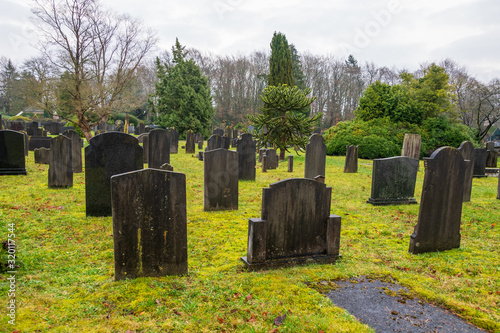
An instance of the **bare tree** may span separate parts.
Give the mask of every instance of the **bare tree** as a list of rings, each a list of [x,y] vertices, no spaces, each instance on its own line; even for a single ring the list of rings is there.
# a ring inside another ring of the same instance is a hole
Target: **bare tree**
[[[65,77],[60,82],[60,87],[71,100],[69,113],[60,112],[61,116],[80,127],[88,141],[91,137],[92,126],[108,117],[115,103],[134,76],[137,69],[149,51],[155,46],[157,40],[153,32],[146,28],[138,21],[128,16],[118,14],[101,8],[96,0],[35,0],[32,10],[36,27],[41,39],[40,50]]]

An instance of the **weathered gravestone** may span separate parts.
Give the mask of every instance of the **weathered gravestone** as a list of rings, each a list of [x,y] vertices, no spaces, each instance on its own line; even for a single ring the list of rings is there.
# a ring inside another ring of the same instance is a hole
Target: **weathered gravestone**
[[[209,151],[217,149],[223,148],[223,146],[222,137],[216,134],[214,134],[208,138],[207,141],[207,145],[205,149],[205,151]]]
[[[225,149],[229,149],[230,147],[230,141],[231,141],[229,137],[225,136],[222,136],[221,141],[222,139],[222,148]]]
[[[50,162],[50,147],[49,149],[42,147],[43,148],[38,148],[34,150],[34,160],[35,164],[49,164]]]
[[[18,131],[21,132],[24,136],[24,143],[25,141],[24,148],[24,152],[25,156],[28,156],[29,152],[29,137],[25,131]]]
[[[49,160],[48,181],[48,188],[67,188],[73,186],[72,151],[72,144],[71,139],[62,135],[56,137],[51,139],[51,144]]]
[[[261,158],[261,169],[263,173],[267,172],[267,168],[268,160],[267,155],[264,153]]]
[[[498,178],[497,194],[497,199],[500,199],[500,174]]]
[[[290,155],[288,157],[288,172],[293,172],[293,157],[294,156]]]
[[[202,140],[198,141],[198,149],[201,150],[203,149],[203,146],[204,142],[205,141]]]
[[[265,153],[266,155],[266,148],[260,148],[259,151],[258,159],[259,163],[262,162],[262,157]]]
[[[224,134],[224,130],[220,129],[214,129],[212,134],[214,135],[218,135],[222,137]]]
[[[486,177],[486,162],[488,154],[487,150],[483,148],[474,148],[474,160],[473,173],[473,177],[477,178]]]
[[[151,277],[186,274],[188,270],[187,255],[187,226],[186,203],[186,178],[184,174],[154,169],[146,169],[137,171],[111,176],[111,192],[115,270],[115,280],[123,280],[128,278]]]
[[[26,131],[28,134],[28,136],[35,136],[35,131],[40,129],[37,127],[39,126],[38,122],[32,121],[33,122],[26,123]],[[39,135],[37,136],[41,136],[43,135]]]
[[[486,143],[486,149],[488,153],[486,161],[486,167],[489,168],[497,168],[498,153],[495,151],[494,142],[491,141]]]
[[[149,168],[159,168],[166,163],[170,163],[170,144],[168,130],[156,128],[149,132],[148,163]]]
[[[251,134],[245,132],[237,142],[236,148],[238,155],[238,175],[240,180],[255,180],[256,172],[256,144]]]
[[[143,133],[139,135],[138,135],[137,139],[138,139],[139,144],[143,144],[144,138],[145,137],[149,135],[149,133]]]
[[[357,173],[358,169],[358,147],[360,146],[349,145],[351,146],[346,146],[346,156],[344,169],[344,173]]]
[[[136,138],[128,134],[116,132],[107,132],[95,136],[89,140],[89,144],[85,149],[85,167],[86,199],[86,212],[87,216],[111,216],[111,205],[110,182],[111,176],[127,172],[138,170],[143,168],[143,149],[140,147]]]
[[[72,165],[73,173],[79,173],[83,172],[82,167],[82,150],[83,144],[82,140],[77,132],[73,130],[67,130],[62,134],[65,136],[71,139],[71,143]]]
[[[226,126],[224,130],[224,135],[222,136],[225,136],[229,138],[231,141],[232,137],[232,128],[230,126]]]
[[[17,131],[26,131],[27,127],[27,123],[24,121],[14,121],[10,122],[10,130]]]
[[[195,135],[193,131],[192,130],[188,130],[186,134],[186,140],[185,153],[189,153],[194,154],[195,152]]]
[[[50,133],[53,135],[59,135],[61,127],[61,123],[56,122],[52,122],[50,125]]]
[[[440,147],[430,157],[424,160],[425,168],[425,173],[418,219],[417,224],[410,240],[409,252],[416,254],[420,253],[449,250],[460,246],[460,228],[463,197],[463,193],[466,164],[461,153],[457,149],[450,147]]]
[[[395,157],[373,160],[372,179],[371,196],[367,202],[373,205],[388,205],[411,204],[416,204],[417,202],[414,195],[416,180],[419,164],[419,160],[408,157],[399,156]]]
[[[177,130],[173,128],[168,131],[168,132],[170,144],[170,154],[177,154],[178,152],[178,148],[179,134]]]
[[[461,153],[464,159],[470,161],[470,163],[467,163],[466,166],[464,182],[464,192],[463,201],[468,203],[471,199],[472,185],[473,177],[474,159],[475,157],[473,144],[469,141],[465,141],[461,143],[458,149]]]
[[[50,148],[51,139],[50,137],[34,136],[30,136],[29,139],[28,147],[29,151],[34,151],[34,149],[43,147],[46,148]]]
[[[24,134],[20,132],[9,130],[0,130],[0,175],[27,175],[25,164],[25,141]]]
[[[231,143],[231,147],[233,148],[237,147],[237,141],[239,138],[239,133],[237,129],[233,129]]]
[[[305,158],[305,171],[304,178],[314,179],[318,175],[325,176],[326,160],[326,146],[323,137],[319,134],[315,133],[309,137],[309,142],[306,147]]]
[[[166,164],[161,165],[160,169],[166,171],[174,171],[174,170],[173,166],[168,163],[164,163]]]
[[[295,178],[277,182],[263,189],[261,218],[249,219],[247,256],[242,259],[250,270],[291,264],[317,262],[322,263],[333,263],[339,256],[341,217],[336,215],[330,215],[331,188],[315,180]]]
[[[238,210],[238,153],[234,151],[230,151],[225,149],[215,149],[217,150],[205,151],[204,156],[204,211],[231,210]]]
[[[259,152],[259,161],[261,161],[263,153],[267,156],[267,160],[266,169],[275,169],[278,167],[279,163],[279,159],[275,149],[260,149]]]
[[[418,134],[407,134],[409,133],[405,134],[402,150],[401,156],[405,156],[413,158],[419,160],[420,156],[421,144],[421,136]]]

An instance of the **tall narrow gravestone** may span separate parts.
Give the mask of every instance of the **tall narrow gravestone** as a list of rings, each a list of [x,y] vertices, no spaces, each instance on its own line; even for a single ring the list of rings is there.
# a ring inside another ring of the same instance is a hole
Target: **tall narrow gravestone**
[[[249,270],[254,270],[268,267],[311,262],[332,263],[339,257],[341,217],[336,215],[330,215],[331,188],[315,180],[295,178],[277,182],[263,189],[261,218],[249,219],[247,256],[242,258]]]
[[[373,159],[372,179],[371,196],[367,202],[373,205],[388,205],[411,204],[418,203],[414,197],[415,186],[419,163],[417,159],[401,156],[382,159]]]
[[[26,175],[27,173],[25,163],[25,138],[23,133],[10,130],[0,130],[0,175]]]
[[[326,146],[324,142],[322,135],[318,134],[314,134],[309,137],[309,142],[306,147],[305,158],[305,173],[304,178],[314,179],[317,175],[325,176],[326,160]]]
[[[357,173],[358,169],[358,147],[360,146],[349,145],[351,146],[346,146],[346,156],[344,169],[344,173]]]
[[[458,149],[461,153],[464,159],[470,161],[470,163],[467,163],[466,166],[464,182],[464,191],[463,202],[470,202],[471,198],[472,187],[474,162],[475,159],[474,148],[473,144],[469,141],[464,141],[459,147]]]
[[[410,240],[409,252],[416,254],[428,252],[449,250],[460,246],[460,229],[464,183],[466,164],[461,153],[457,149],[449,147],[441,147],[434,152],[430,158],[424,160],[425,172],[418,222]]]
[[[237,140],[237,145],[236,145],[238,156],[238,167],[239,169],[238,174],[240,180],[255,180],[256,172],[256,144],[251,134],[246,133],[241,136],[241,138]]]
[[[143,155],[143,162],[145,163],[149,163],[149,132],[147,133],[143,133],[144,136],[140,139],[142,139]]]
[[[486,162],[488,154],[487,150],[483,148],[474,148],[474,158],[473,173],[473,177],[477,178],[486,177]]]
[[[420,156],[421,144],[421,136],[418,134],[405,134],[402,150],[401,156],[405,156],[413,158],[419,160]]]
[[[497,199],[500,199],[500,175],[498,178],[497,194]]]
[[[72,150],[72,144],[71,139],[62,135],[60,135],[51,139],[51,145],[49,155],[48,185],[49,188],[66,188],[74,186],[73,185]]]
[[[111,176],[111,193],[115,266],[115,280],[121,280],[129,278],[162,276],[187,274],[188,270],[187,255],[187,226],[186,203],[186,179],[185,174],[154,169],[146,169],[137,171]]]
[[[195,154],[195,134],[192,130],[188,130],[186,134],[186,138],[185,153]]]
[[[494,142],[492,141],[490,141],[486,143],[486,149],[488,153],[486,161],[486,167],[489,168],[497,168],[498,153],[495,151]]]
[[[139,170],[143,168],[143,149],[139,146],[137,138],[125,133],[117,132],[105,132],[90,139],[89,144],[85,149],[85,172],[86,194],[86,212],[87,216],[111,216],[111,205],[110,182],[111,176],[118,174]]]
[[[216,149],[204,153],[204,211],[232,210],[238,210],[238,153],[234,151],[230,151],[225,149]]]
[[[178,131],[174,128],[173,128],[168,131],[168,132],[170,144],[170,154],[177,154],[178,152],[178,147],[179,135]]]
[[[67,130],[62,134],[65,136],[71,139],[71,144],[72,150],[71,148],[72,158],[72,164],[73,172],[75,173],[79,173],[83,172],[82,167],[82,141],[79,135],[76,131],[72,130]]]
[[[154,129],[149,132],[149,137],[148,168],[154,168],[159,169],[162,165],[166,163],[170,163],[170,144],[168,131],[164,129]]]

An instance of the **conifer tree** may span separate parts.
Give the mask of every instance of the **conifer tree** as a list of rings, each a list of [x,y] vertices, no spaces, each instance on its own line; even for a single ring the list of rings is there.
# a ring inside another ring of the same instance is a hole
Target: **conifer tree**
[[[270,45],[271,47],[271,54],[269,62],[270,68],[270,73],[268,79],[268,86],[276,86],[280,84],[285,84],[290,87],[294,86],[293,75],[293,66],[291,52],[288,42],[284,34],[275,32]]]

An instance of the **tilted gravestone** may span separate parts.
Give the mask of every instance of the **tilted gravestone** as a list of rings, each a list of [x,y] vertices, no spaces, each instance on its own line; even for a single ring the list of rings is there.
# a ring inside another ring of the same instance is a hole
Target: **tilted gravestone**
[[[488,154],[487,150],[483,148],[474,148],[474,160],[473,173],[473,177],[477,178],[486,177],[486,162]]]
[[[50,147],[49,149],[42,147],[43,148],[38,148],[34,150],[34,158],[35,164],[49,164],[50,162]]]
[[[405,134],[402,150],[401,156],[405,156],[417,159],[417,161],[420,157],[421,143],[421,136],[418,134]]]
[[[138,170],[143,168],[143,149],[140,147],[136,138],[128,134],[116,132],[105,132],[90,139],[89,144],[85,149],[85,172],[86,194],[86,212],[87,216],[111,216],[111,206],[110,183],[111,176],[127,172]]]
[[[186,203],[186,178],[184,174],[154,169],[146,169],[137,171],[111,176],[111,192],[115,271],[115,280],[123,280],[128,278],[151,277],[186,274],[188,270],[187,255],[187,226]]]
[[[242,135],[240,139],[237,139],[236,149],[238,153],[238,175],[240,180],[255,180],[256,172],[256,144],[251,134],[247,133]]]
[[[415,187],[419,163],[417,159],[407,157],[400,156],[391,158],[377,159],[373,159],[372,179],[371,196],[367,202],[373,205],[388,205],[411,204],[416,204],[417,202],[414,196]]]
[[[51,139],[51,144],[49,160],[48,181],[48,188],[67,188],[73,186],[72,151],[72,143],[71,139],[62,135],[56,137]]]
[[[207,145],[205,149],[205,151],[208,151],[223,148],[223,146],[222,137],[216,134],[214,134],[207,139]]]
[[[336,215],[330,215],[331,188],[315,180],[295,178],[277,182],[263,189],[261,218],[249,219],[247,256],[242,258],[248,268],[252,270],[261,268],[291,264],[315,262],[324,263],[333,263],[339,256],[341,217]]]
[[[25,138],[23,133],[17,131],[7,130],[0,130],[0,175],[27,175],[25,159]]]
[[[168,131],[168,132],[170,144],[170,154],[177,154],[178,152],[178,148],[179,134],[177,130],[173,128]]]
[[[170,144],[168,131],[164,129],[152,129],[149,133],[148,162],[148,168],[154,168],[158,169],[162,165],[166,163],[170,163]]]
[[[82,150],[83,144],[82,140],[77,132],[73,130],[67,130],[62,134],[65,136],[71,139],[71,143],[72,149],[71,151],[72,155],[72,163],[73,173],[79,173],[83,172],[82,167]]]
[[[349,145],[351,146],[346,146],[346,156],[344,169],[344,173],[357,173],[358,171],[358,147],[360,146]]]
[[[192,130],[188,130],[186,134],[186,140],[185,153],[189,153],[194,154],[195,152],[195,134]]]
[[[417,224],[410,240],[409,252],[416,254],[420,253],[449,250],[460,246],[460,230],[464,183],[466,164],[461,153],[457,149],[450,147],[440,147],[430,157],[424,160],[425,168],[425,173],[418,219]]]
[[[464,182],[464,192],[463,201],[468,203],[471,199],[472,188],[474,161],[475,159],[474,148],[473,144],[469,141],[465,141],[461,143],[458,149],[461,153],[464,159],[470,161],[470,163],[467,163],[466,166]]]
[[[317,175],[325,176],[326,160],[326,146],[323,139],[322,135],[318,134],[314,134],[309,137],[309,142],[306,147],[305,158],[305,169],[304,178],[314,179]]]
[[[490,141],[486,143],[486,149],[488,152],[487,158],[486,161],[486,167],[489,168],[497,168],[498,153],[495,150],[494,142]]]
[[[231,210],[238,210],[238,153],[234,151],[230,151],[225,149],[215,149],[217,150],[205,151],[204,156],[204,211]]]

